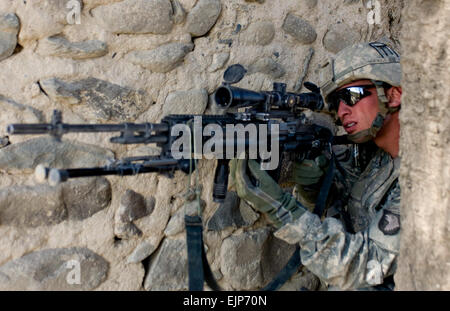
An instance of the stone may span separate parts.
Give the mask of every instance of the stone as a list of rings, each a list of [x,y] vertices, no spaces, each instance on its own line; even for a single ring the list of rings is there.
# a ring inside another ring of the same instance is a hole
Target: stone
[[[68,24],[67,18],[68,10],[66,7],[68,1],[64,0],[42,0],[38,1],[27,1],[22,4],[17,5],[16,13],[20,20],[21,24],[18,40],[21,45],[25,47],[42,38],[49,37],[61,33],[66,25]]]
[[[54,56],[77,59],[84,59],[100,57],[105,55],[108,53],[108,49],[106,43],[98,40],[92,40],[77,42],[70,42],[65,38],[61,36],[53,36],[40,41],[37,52],[41,55],[46,56]]]
[[[293,254],[295,250],[296,246],[288,243],[270,234],[266,240],[263,247],[262,251],[261,260],[261,266],[263,278],[263,285],[268,284],[271,280],[277,276],[279,272],[283,269]]]
[[[0,189],[0,223],[3,225],[11,225],[27,227],[47,226],[54,225],[66,220],[82,220],[90,217],[99,211],[107,207],[111,200],[111,188],[109,183],[105,178],[97,177],[99,178],[73,179],[56,187],[51,187],[47,185],[38,185],[34,186],[20,185],[15,185],[4,189]]]
[[[213,55],[213,59],[212,63],[208,68],[208,72],[214,72],[218,70],[223,68],[229,59],[231,53],[225,52],[221,53],[217,53]]]
[[[130,222],[148,215],[148,211],[146,205],[146,200],[141,194],[137,193],[132,190],[128,189],[122,197],[121,196],[120,207],[118,211],[118,219],[124,222]]]
[[[111,3],[123,1],[124,0],[83,0],[83,7],[88,10],[90,10],[101,5],[111,4]]]
[[[17,35],[19,31],[20,23],[18,18],[15,14],[11,13],[5,14],[0,14],[0,61],[5,59],[12,55],[16,47],[17,43]]]
[[[257,2],[261,4],[265,2],[265,0],[244,0],[247,2]]]
[[[259,45],[263,46],[267,45],[271,43],[275,35],[275,28],[272,22],[261,22],[251,23],[247,29],[243,32],[242,39],[243,43],[247,45]]]
[[[171,0],[173,12],[173,20],[174,24],[181,24],[185,21],[186,17],[186,12],[183,7],[178,0]]]
[[[114,233],[116,238],[123,239],[127,240],[135,237],[139,237],[143,235],[143,233],[134,223],[130,222],[128,223],[116,223],[114,227]]]
[[[181,209],[171,217],[164,232],[165,235],[169,237],[174,236],[182,232],[185,228],[184,215],[185,217],[184,209]]]
[[[199,0],[193,9],[188,13],[186,21],[186,29],[193,37],[197,37],[205,35],[215,24],[221,12],[222,7],[221,6],[220,0]]]
[[[41,111],[28,105],[20,104],[15,101],[0,94],[0,104],[2,112],[0,115],[0,124],[5,125],[5,126],[0,127],[0,133],[6,134],[6,125],[14,123],[35,123],[46,122]]]
[[[204,200],[200,200],[200,205],[199,202],[195,199],[191,200],[193,201],[186,200],[186,201],[183,206],[184,211],[185,209],[185,214],[191,216],[195,216],[199,214],[199,210],[201,214],[204,210],[206,206],[206,202]]]
[[[142,261],[152,254],[156,249],[156,248],[153,244],[146,241],[144,241],[137,246],[132,253],[127,259],[127,263],[137,263]]]
[[[239,210],[240,214],[246,225],[244,226],[248,227],[254,225],[256,221],[260,218],[260,214],[259,213],[254,211],[254,210],[248,203],[243,200],[240,200]]]
[[[66,82],[57,78],[48,79],[39,81],[39,84],[43,90],[52,100],[62,104],[69,105],[74,105],[81,104],[82,99],[81,96],[81,86],[75,83]]]
[[[186,191],[185,174],[180,172],[175,172],[175,178],[169,178],[166,176],[161,175],[157,176],[157,184],[151,189],[154,193],[155,201],[155,206],[151,216],[142,218],[139,222],[139,224],[146,238],[145,240],[154,245],[158,246],[164,238],[164,231],[166,228],[170,218],[181,205],[175,203],[180,200],[175,198]],[[143,183],[147,183],[145,179],[142,179]]]
[[[233,288],[237,290],[249,290],[262,286],[264,279],[261,265],[262,261],[262,254],[263,246],[269,235],[269,228],[263,228],[252,231],[233,235],[223,240],[220,251],[221,265],[221,272]]]
[[[318,0],[304,0],[304,1],[309,9],[312,9],[316,7],[317,5]]]
[[[68,212],[64,204],[64,200],[60,189],[52,188],[47,185],[27,186],[14,185],[0,190],[0,225],[6,225],[24,227],[33,227],[54,225],[60,223],[68,218]]]
[[[316,276],[310,272],[304,267],[302,267],[300,272],[295,274],[281,286],[278,290],[281,291],[317,291],[321,290],[320,285],[320,279]]]
[[[56,168],[102,166],[107,164],[107,159],[114,159],[114,154],[109,150],[95,146],[67,140],[62,140],[62,142],[57,142],[50,137],[37,137],[20,143],[12,144],[0,150],[0,169],[34,169],[39,163],[49,167]]]
[[[115,225],[114,230],[116,236],[122,239],[128,239],[134,236],[141,236],[142,232],[133,222],[133,221],[148,215],[154,209],[155,199],[146,201],[144,197],[140,194],[128,189],[122,197],[121,197],[119,209],[116,211],[115,218]],[[147,202],[149,202],[149,206],[147,209]]]
[[[182,91],[178,91],[170,93],[167,97],[164,104],[163,109],[163,115],[165,116],[171,114],[202,114],[205,110],[208,103],[208,92],[204,89],[194,89],[196,90]]]
[[[40,81],[41,86],[50,98],[62,104],[71,105],[87,105],[97,118],[104,120],[109,120],[123,122],[134,120],[150,106],[152,101],[143,90],[135,90],[129,87],[125,87],[92,77],[72,82],[66,82],[56,78]]]
[[[144,281],[144,289],[148,291],[174,291],[187,290],[188,288],[187,250],[185,237],[177,239],[165,238],[160,247],[149,264],[148,269],[148,273]]]
[[[109,263],[103,258],[87,248],[73,247],[71,248],[57,248],[40,250],[25,255],[19,258],[6,263],[0,267],[0,290],[15,291],[23,291],[36,290],[41,291],[86,290],[93,290],[106,280],[109,269]]]
[[[354,30],[347,25],[343,23],[338,23],[331,26],[328,30],[323,39],[323,45],[327,51],[337,54],[341,50],[348,46],[352,45],[358,42],[359,38],[359,34]]]
[[[269,57],[265,57],[257,60],[252,64],[249,66],[248,70],[248,74],[252,74],[258,72],[266,74],[270,76],[274,79],[280,78],[280,77],[284,76],[286,72],[282,66],[271,58]]]
[[[160,34],[166,34],[170,33],[173,27],[173,23],[172,16],[173,12],[170,0],[126,0],[120,2],[97,7],[91,11],[93,16],[103,28],[111,32],[119,34],[125,33],[132,34],[141,34],[145,33]]]
[[[218,208],[211,218],[208,221],[206,226],[208,230],[215,231],[221,231],[229,227],[237,228],[246,227],[252,225],[252,221],[248,221],[250,217],[247,216],[248,211],[243,211],[244,209],[248,208],[252,212],[249,206],[240,205],[240,200],[235,191],[228,191],[224,202],[220,204]],[[258,217],[256,214],[256,220]]]
[[[317,36],[315,29],[311,25],[310,23],[303,19],[291,13],[288,13],[283,23],[282,27],[285,32],[292,36],[302,44],[311,44],[316,40]]]
[[[174,69],[182,63],[186,55],[191,52],[194,46],[192,43],[175,43],[177,42],[163,45],[155,49],[151,50],[134,51],[130,53],[126,56],[126,60],[127,60],[134,64],[139,65],[154,72],[161,73],[166,73]]]
[[[97,177],[95,178],[88,178],[72,179],[67,182],[61,184],[63,200],[67,210],[69,220],[82,220],[90,217],[96,213],[108,207],[111,201],[112,193],[111,185],[107,179],[103,177]]]
[[[251,231],[234,234],[224,240],[220,249],[221,265],[221,271],[232,287],[238,290],[251,290],[258,289],[268,284],[284,267],[292,255],[295,249],[295,245],[290,245],[283,241],[276,238],[270,233],[270,229],[266,227]]]
[[[2,148],[8,146],[10,144],[9,137],[10,136],[2,136],[4,137],[0,137],[0,148]]]

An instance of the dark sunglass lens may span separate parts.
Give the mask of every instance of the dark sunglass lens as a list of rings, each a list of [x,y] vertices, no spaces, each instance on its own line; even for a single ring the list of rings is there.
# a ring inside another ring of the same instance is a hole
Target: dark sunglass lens
[[[372,94],[370,93],[372,92],[365,90],[374,86],[352,86],[335,92],[329,96],[330,110],[337,111],[339,107],[340,102],[343,101],[347,105],[352,107],[358,103],[362,99]]]
[[[371,92],[367,91],[366,89],[372,87],[370,86],[356,86],[354,87],[350,87],[346,89],[348,92],[348,99],[346,100],[346,104],[350,106],[354,106],[355,105],[361,100],[365,97],[371,95]]]

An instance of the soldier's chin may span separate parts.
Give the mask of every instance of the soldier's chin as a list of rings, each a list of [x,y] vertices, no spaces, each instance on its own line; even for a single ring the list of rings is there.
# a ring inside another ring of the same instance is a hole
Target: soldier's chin
[[[373,139],[374,137],[370,134],[369,129],[364,130],[360,131],[350,134],[347,135],[348,139],[353,142],[358,144],[367,142]]]

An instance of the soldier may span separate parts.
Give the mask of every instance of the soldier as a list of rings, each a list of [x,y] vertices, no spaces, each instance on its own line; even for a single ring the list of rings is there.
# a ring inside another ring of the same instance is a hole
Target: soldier
[[[324,64],[320,75],[322,95],[330,110],[334,113],[354,144],[373,144],[375,151],[372,158],[361,171],[343,163],[335,175],[333,189],[328,205],[338,207],[343,217],[320,217],[307,209],[318,192],[317,187],[323,179],[328,164],[323,156],[313,160],[305,160],[294,165],[293,173],[300,195],[299,199],[286,192],[253,160],[232,160],[231,173],[238,195],[259,211],[266,213],[277,229],[275,236],[291,244],[299,243],[301,260],[305,267],[331,287],[345,290],[371,288],[384,283],[389,289],[393,288],[392,276],[395,271],[399,247],[400,221],[400,190],[398,182],[400,160],[399,155],[399,113],[402,91],[400,86],[401,71],[399,54],[384,44],[374,42],[356,45],[346,48]]]

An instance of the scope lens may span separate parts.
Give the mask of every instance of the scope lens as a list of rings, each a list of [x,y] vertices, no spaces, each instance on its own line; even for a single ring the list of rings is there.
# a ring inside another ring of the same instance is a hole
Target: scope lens
[[[229,89],[225,87],[221,87],[217,89],[217,90],[214,97],[215,100],[218,105],[224,107],[228,107],[231,102],[232,98],[232,95]]]

